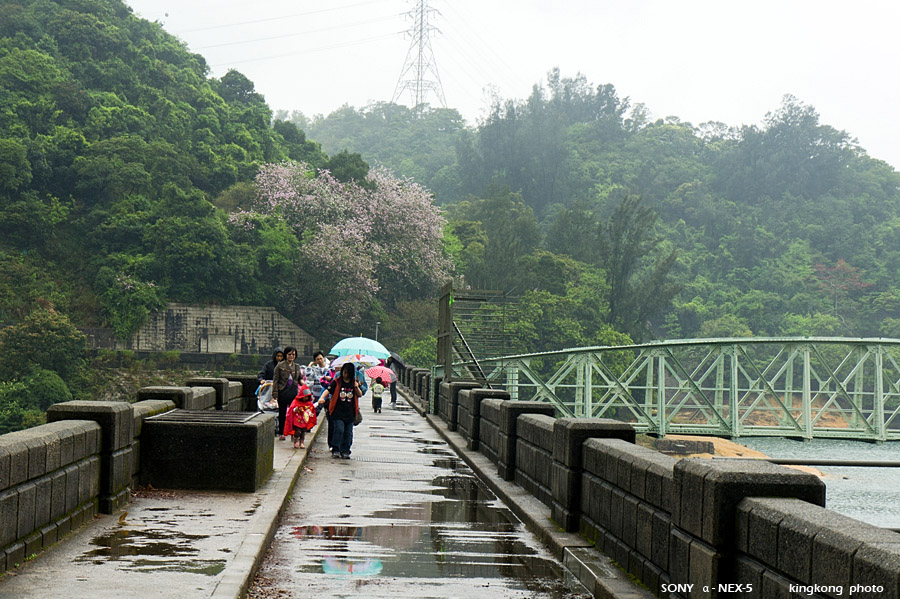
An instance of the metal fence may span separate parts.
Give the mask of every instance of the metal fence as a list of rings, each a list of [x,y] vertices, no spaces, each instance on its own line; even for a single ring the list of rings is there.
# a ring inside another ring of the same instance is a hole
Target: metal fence
[[[633,423],[637,430],[657,435],[674,434],[700,434],[735,437],[746,436],[830,437],[880,441],[900,439],[900,339],[822,338],[746,338],[679,340],[627,346],[576,348],[544,353],[512,355],[478,360],[477,369],[492,386],[505,388],[514,399],[544,401],[554,404],[563,415],[579,417],[609,417]],[[475,361],[463,359],[450,365],[454,378],[471,379]]]

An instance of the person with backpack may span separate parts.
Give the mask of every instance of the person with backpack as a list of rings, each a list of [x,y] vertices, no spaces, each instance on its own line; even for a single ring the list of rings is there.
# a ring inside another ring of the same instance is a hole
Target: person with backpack
[[[372,394],[372,405],[374,413],[381,413],[382,399],[382,395],[385,388],[381,377],[377,377],[371,388]]]
[[[353,436],[353,428],[360,419],[359,399],[362,395],[359,384],[356,379],[354,365],[348,362],[341,366],[340,375],[333,380],[318,403],[323,404],[327,401],[327,411],[330,416],[329,426],[334,430],[331,435],[332,451],[332,458],[350,459]]]

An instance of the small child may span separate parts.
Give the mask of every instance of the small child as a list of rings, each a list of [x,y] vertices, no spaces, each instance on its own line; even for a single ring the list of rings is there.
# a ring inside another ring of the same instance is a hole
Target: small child
[[[313,399],[312,393],[307,385],[304,384],[299,386],[298,392],[287,411],[287,415],[283,435],[293,435],[293,448],[305,448],[304,443],[306,432],[310,431],[315,425],[317,421],[316,411],[312,401]]]
[[[378,376],[372,386],[372,405],[374,413],[380,413],[382,404],[382,395],[384,391],[384,385],[382,379]]]

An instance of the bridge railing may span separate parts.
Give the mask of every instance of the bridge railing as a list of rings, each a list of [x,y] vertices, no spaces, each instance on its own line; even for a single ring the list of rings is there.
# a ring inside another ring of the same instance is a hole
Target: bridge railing
[[[655,434],[703,434],[725,436],[773,436],[850,438],[880,441],[900,439],[900,339],[808,337],[800,338],[735,338],[676,340],[634,345],[573,348],[549,352],[479,359],[477,377],[473,377],[475,362],[459,362],[452,365],[454,379],[485,378],[490,387],[506,389],[512,399],[551,402],[563,415],[575,417],[609,417],[631,423],[637,431]]]

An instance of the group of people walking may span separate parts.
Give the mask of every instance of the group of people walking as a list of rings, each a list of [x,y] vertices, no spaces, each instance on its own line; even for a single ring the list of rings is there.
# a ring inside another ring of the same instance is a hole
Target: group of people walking
[[[313,356],[313,361],[303,368],[297,361],[297,349],[293,347],[276,347],[271,360],[264,365],[258,376],[261,388],[271,380],[273,400],[277,401],[278,410],[277,433],[282,441],[291,436],[295,448],[305,448],[305,435],[317,424],[317,415],[323,408],[328,425],[328,444],[333,458],[350,459],[353,436],[353,427],[362,421],[359,401],[369,388],[364,373],[350,362],[345,362],[336,373],[323,353],[318,350]],[[372,398],[373,412],[381,413],[382,395],[385,389],[384,381],[378,377],[372,384]],[[391,393],[391,404],[396,406],[396,383],[389,382]],[[388,358],[384,365],[389,366],[392,359]]]

